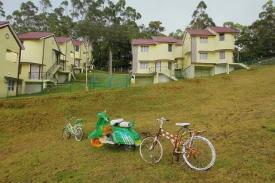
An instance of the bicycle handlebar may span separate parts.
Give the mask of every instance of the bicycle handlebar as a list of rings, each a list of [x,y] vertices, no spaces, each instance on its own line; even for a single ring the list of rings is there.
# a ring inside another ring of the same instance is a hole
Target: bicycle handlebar
[[[164,123],[164,122],[168,121],[166,122],[170,121],[170,120],[163,117],[159,118],[161,119],[157,119],[158,122],[160,122],[160,128],[162,128],[162,127]]]

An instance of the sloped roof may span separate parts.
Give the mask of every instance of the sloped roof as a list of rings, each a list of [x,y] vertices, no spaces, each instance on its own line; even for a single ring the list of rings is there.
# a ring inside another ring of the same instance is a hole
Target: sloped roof
[[[216,35],[211,32],[207,30],[203,29],[191,29],[189,28],[185,30],[192,36],[214,36]]]
[[[0,26],[3,26],[9,24],[9,22],[5,21],[0,21]]]
[[[17,43],[21,49],[24,49],[24,47],[20,40],[19,39],[18,35],[17,34],[13,29],[11,25],[10,26],[9,22],[5,21],[0,21],[0,28],[3,28],[8,26],[9,29]]]
[[[69,37],[62,36],[60,37],[56,37],[57,44],[58,43],[62,43],[60,44],[67,42],[71,40],[71,38]]]
[[[73,40],[73,44],[76,46],[80,46],[82,43],[82,41],[78,40]]]
[[[209,27],[209,29],[210,29],[217,33],[238,33],[239,31],[235,29],[227,27]]]
[[[19,35],[20,40],[37,40],[45,38],[52,36],[54,36],[54,34],[49,32],[29,32],[25,33]]]
[[[154,45],[158,43],[176,43],[178,45],[182,45],[182,41],[177,39],[173,37],[158,36],[154,36],[154,37],[151,38],[153,39],[133,39],[132,41],[132,45]]]
[[[156,37],[152,37],[152,38],[155,42],[162,43],[177,43],[178,41],[179,40],[173,37],[166,37],[162,36],[158,36]]]
[[[156,43],[154,40],[150,39],[133,39],[132,42],[133,45],[155,45]]]

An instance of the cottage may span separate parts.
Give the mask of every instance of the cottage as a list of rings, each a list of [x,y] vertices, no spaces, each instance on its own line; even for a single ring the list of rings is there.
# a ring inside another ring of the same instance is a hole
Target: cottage
[[[4,22],[0,21],[0,76],[0,97],[15,96],[22,91],[22,80],[18,79],[19,71],[20,55],[21,49],[23,49],[24,48],[19,39],[17,35],[14,31],[12,27],[10,26],[9,22]]]
[[[21,52],[20,72],[19,76],[21,77],[19,78],[24,80],[23,85],[23,93],[29,94],[33,93],[37,93],[42,91],[50,85],[58,83],[58,72],[61,67],[60,62],[60,55],[62,55],[61,51],[56,41],[56,39],[53,33],[45,32],[29,32],[18,35],[25,48],[25,50]]]

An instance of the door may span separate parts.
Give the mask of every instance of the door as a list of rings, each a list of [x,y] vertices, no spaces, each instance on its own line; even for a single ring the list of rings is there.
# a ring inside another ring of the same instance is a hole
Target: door
[[[160,62],[156,62],[155,65],[156,72],[161,72],[161,62],[159,61]]]
[[[30,76],[29,74],[30,78],[31,79],[36,79],[36,80],[40,79],[40,67],[41,66],[37,65],[32,64],[31,66],[30,64]]]

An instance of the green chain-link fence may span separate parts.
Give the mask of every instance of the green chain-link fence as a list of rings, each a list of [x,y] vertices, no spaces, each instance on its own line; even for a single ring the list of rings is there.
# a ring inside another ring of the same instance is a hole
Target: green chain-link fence
[[[128,74],[119,74],[109,75],[108,73],[100,72],[93,72],[90,77],[89,80],[89,84],[90,89],[98,89],[117,88],[126,88],[130,87],[131,81],[131,76]]]

